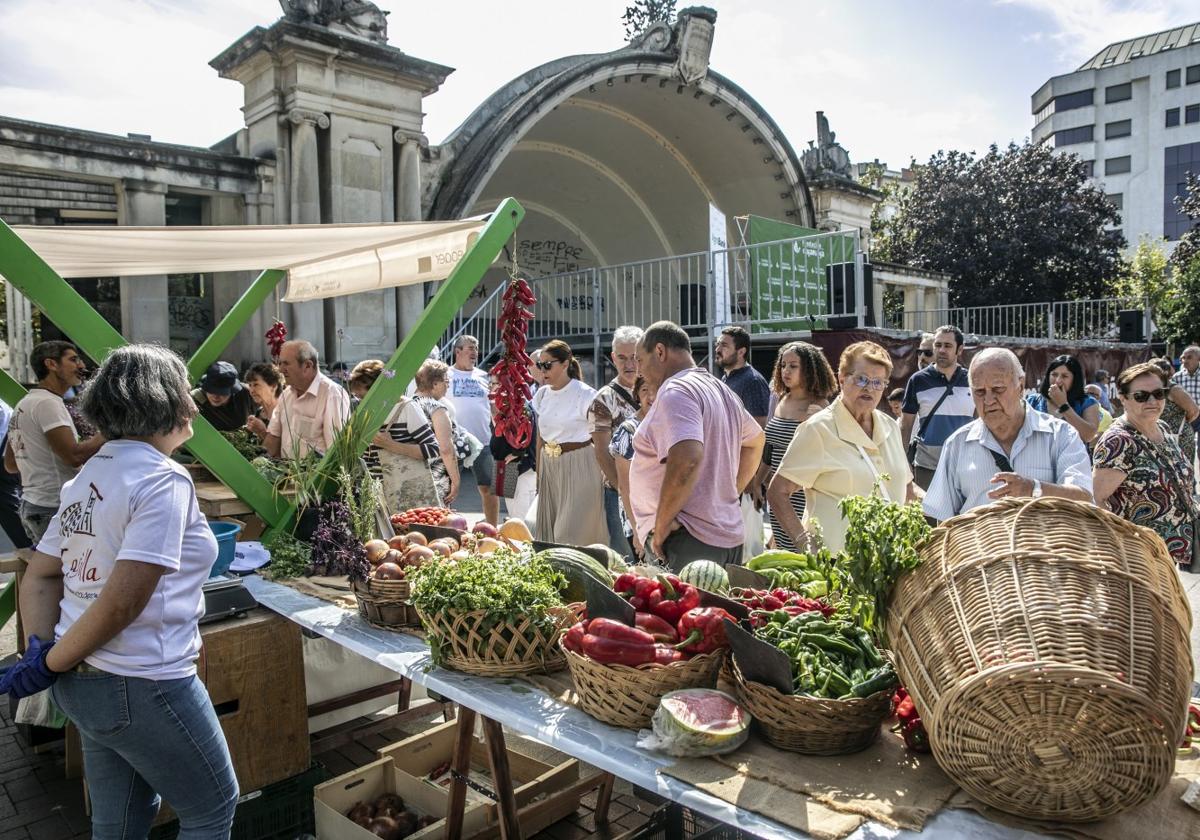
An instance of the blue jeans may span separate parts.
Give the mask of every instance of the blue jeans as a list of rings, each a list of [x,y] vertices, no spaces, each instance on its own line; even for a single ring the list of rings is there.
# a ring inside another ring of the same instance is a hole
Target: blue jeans
[[[605,486],[603,490],[603,500],[605,517],[609,536],[608,545],[622,557],[631,555],[631,547],[625,533],[621,517],[621,501],[619,493],[616,489]]]
[[[92,837],[96,840],[140,840],[146,837],[160,805],[160,793],[177,813],[180,825],[179,840],[225,840],[229,836],[239,793],[228,748],[206,689],[197,677],[160,681],[124,677],[96,670],[64,673],[51,689],[54,701],[79,730],[92,808]]]

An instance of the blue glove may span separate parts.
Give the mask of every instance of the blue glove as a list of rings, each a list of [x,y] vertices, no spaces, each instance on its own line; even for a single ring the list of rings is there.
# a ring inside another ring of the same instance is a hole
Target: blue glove
[[[29,644],[23,657],[0,677],[0,694],[8,693],[17,700],[32,695],[48,688],[55,682],[59,674],[50,670],[46,664],[46,657],[55,642],[46,643],[35,635],[30,637]]]

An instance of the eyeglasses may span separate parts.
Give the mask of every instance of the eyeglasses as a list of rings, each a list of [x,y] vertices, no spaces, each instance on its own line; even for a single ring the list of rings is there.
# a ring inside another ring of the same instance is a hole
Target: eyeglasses
[[[539,369],[543,371],[547,371],[551,370],[553,365],[561,360],[550,360],[552,361],[541,362],[537,362],[536,365]]]
[[[1145,403],[1152,398],[1160,402],[1164,401],[1168,396],[1170,392],[1170,388],[1160,388],[1149,391],[1138,390],[1128,394],[1132,399],[1138,403]]]
[[[926,356],[930,357],[934,355],[933,349],[919,349],[919,356],[926,357]]]
[[[870,378],[861,374],[851,377],[849,381],[856,386],[863,389],[869,389],[875,391],[882,391],[888,384],[886,380]]]

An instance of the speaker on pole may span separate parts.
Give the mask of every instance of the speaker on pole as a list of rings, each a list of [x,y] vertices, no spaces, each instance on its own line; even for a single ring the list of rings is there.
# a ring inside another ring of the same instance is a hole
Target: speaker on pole
[[[826,266],[827,296],[830,315],[827,319],[828,329],[833,330],[857,329],[855,266],[854,262],[830,264]],[[863,287],[866,307],[865,326],[876,326],[876,319],[874,308],[873,279],[873,266],[869,263],[864,263],[864,278]]]
[[[1140,310],[1122,310],[1118,312],[1119,326],[1119,340],[1123,343],[1144,343],[1145,339],[1144,322],[1144,312]]]

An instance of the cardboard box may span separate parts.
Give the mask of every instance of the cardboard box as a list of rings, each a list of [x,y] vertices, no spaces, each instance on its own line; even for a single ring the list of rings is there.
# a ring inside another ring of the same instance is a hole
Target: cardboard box
[[[523,755],[509,748],[507,753],[523,835],[529,836],[577,811],[581,794],[575,785],[579,780],[579,762],[573,758],[555,766]],[[417,783],[442,792],[448,801],[448,774],[440,772],[437,780],[429,779],[432,772],[440,770],[452,760],[459,724],[457,719],[437,726],[423,733],[378,750],[380,757],[392,761],[398,772]],[[486,744],[478,738],[473,738],[470,779],[472,783],[493,791]],[[481,802],[488,824],[487,830],[473,832],[464,827],[464,837],[474,837],[479,840],[498,834],[498,811],[493,800],[480,794],[468,786],[468,807]]]
[[[371,832],[349,820],[346,814],[357,802],[372,802],[384,793],[394,793],[403,797],[407,809],[418,814],[437,817],[436,822],[408,836],[407,840],[439,840],[445,833],[445,816],[449,799],[448,792],[399,771],[390,759],[381,758],[356,770],[317,786],[314,790],[314,809],[316,836],[322,840],[379,840]],[[472,836],[487,828],[487,814],[484,806],[468,802],[464,812],[463,836]]]

